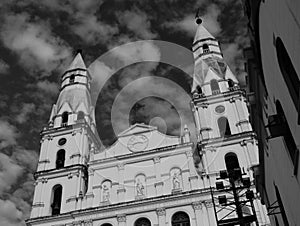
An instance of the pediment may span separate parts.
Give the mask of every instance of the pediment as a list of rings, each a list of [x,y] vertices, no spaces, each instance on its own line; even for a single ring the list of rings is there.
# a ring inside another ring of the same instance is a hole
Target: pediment
[[[162,133],[158,131],[156,127],[151,126],[143,124],[135,124],[129,128],[119,134],[117,140],[114,144],[95,156],[95,160],[100,159],[113,157],[130,154],[141,152],[147,152],[147,151],[164,147],[180,144],[180,136],[170,136]]]
[[[157,127],[152,126],[144,124],[136,123],[138,124],[135,124],[131,126],[127,129],[119,134],[118,137],[122,137],[131,135],[135,134],[148,132],[150,131],[157,130]]]

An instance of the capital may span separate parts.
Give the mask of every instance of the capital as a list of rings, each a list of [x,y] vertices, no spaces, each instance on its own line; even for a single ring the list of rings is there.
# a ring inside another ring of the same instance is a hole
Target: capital
[[[124,214],[120,214],[122,215],[117,215],[117,221],[120,222],[126,222],[126,215]]]
[[[157,208],[156,211],[157,215],[160,216],[165,216],[166,214],[165,208]]]

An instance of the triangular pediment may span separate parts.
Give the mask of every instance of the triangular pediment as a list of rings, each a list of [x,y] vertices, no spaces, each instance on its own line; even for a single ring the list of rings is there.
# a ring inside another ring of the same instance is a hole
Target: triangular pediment
[[[158,131],[156,127],[148,125],[142,124],[135,124],[121,133],[119,135],[117,140],[114,144],[95,156],[95,160],[100,159],[126,155],[139,152],[147,152],[147,151],[164,147],[180,144],[180,136],[170,136],[162,133]]]
[[[136,124],[135,124],[131,126],[127,129],[119,134],[118,137],[122,137],[131,135],[141,133],[145,133],[150,131],[157,130],[157,127],[152,126],[144,124],[138,123]]]

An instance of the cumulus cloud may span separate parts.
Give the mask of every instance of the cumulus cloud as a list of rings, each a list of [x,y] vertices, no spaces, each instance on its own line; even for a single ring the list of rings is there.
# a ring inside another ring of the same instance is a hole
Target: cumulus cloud
[[[112,36],[118,32],[118,28],[114,26],[111,26],[107,24],[100,22],[95,15],[89,15],[81,14],[77,16],[77,22],[73,25],[72,26],[72,30],[73,30],[75,34],[79,35],[84,42],[92,44],[96,44],[99,42],[103,43],[104,42],[108,41]]]
[[[13,125],[10,124],[6,121],[0,119],[0,149],[3,148],[4,148],[10,145],[14,145],[17,143],[16,140],[19,135],[16,129]]]
[[[20,113],[16,116],[16,120],[18,123],[22,123],[26,122],[29,116],[29,114],[33,112],[35,108],[35,104],[31,103],[23,103],[22,108],[21,106]]]
[[[22,215],[23,215],[21,211],[17,209],[16,205],[12,202],[9,200],[4,200],[0,199],[0,225],[3,226],[24,226],[25,224],[22,220]]]
[[[119,22],[121,25],[125,25],[128,29],[132,31],[139,37],[143,39],[152,39],[157,37],[157,34],[151,31],[151,24],[150,19],[149,19],[147,14],[138,9],[136,9],[132,11],[119,12],[118,15]]]
[[[49,94],[53,95],[57,95],[59,91],[59,85],[57,83],[51,82],[47,80],[41,80],[43,81],[38,81],[36,84],[36,86],[38,89],[43,91]]]
[[[18,177],[22,174],[23,170],[21,166],[20,166],[15,162],[8,156],[2,153],[0,153],[0,164],[1,168],[0,173],[0,194],[4,191],[8,191],[11,187],[16,181]]]
[[[39,22],[32,22],[29,15],[25,13],[20,14],[14,14],[6,16],[0,33],[0,37],[5,46],[15,52],[20,56],[20,63],[28,69],[32,73],[42,73],[42,75],[49,75],[54,70],[60,67],[66,58],[68,58],[71,54],[69,47],[60,39],[53,34],[46,23]]]
[[[221,12],[221,11],[217,5],[213,4],[210,4],[206,9],[205,13],[199,15],[203,19],[203,24],[210,33],[216,36],[217,35],[221,32],[221,27],[219,21],[218,23],[218,18]],[[191,14],[186,16],[182,19],[164,23],[163,26],[165,26],[171,28],[175,30],[178,30],[186,32],[190,37],[194,37],[197,28],[197,24],[195,22],[195,14]]]

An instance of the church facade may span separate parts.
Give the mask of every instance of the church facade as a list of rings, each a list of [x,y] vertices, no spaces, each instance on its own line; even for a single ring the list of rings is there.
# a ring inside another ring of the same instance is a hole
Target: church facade
[[[155,226],[169,225],[178,226],[210,226],[217,225],[214,205],[211,194],[221,170],[238,167],[253,181],[253,168],[259,164],[256,139],[250,124],[245,93],[240,89],[236,78],[225,63],[217,40],[200,24],[194,39],[193,48],[195,60],[195,72],[192,90],[193,99],[191,105],[197,131],[197,142],[192,142],[188,127],[184,128],[181,136],[170,136],[160,133],[156,127],[143,124],[136,124],[119,134],[116,143],[102,151],[97,133],[94,108],[91,103],[90,90],[91,77],[79,52],[62,77],[61,91],[56,104],[53,106],[48,127],[44,128],[41,134],[41,148],[37,171],[35,175],[36,181],[31,215],[25,224],[30,225],[65,226],[69,225],[102,226]],[[260,204],[259,195],[255,192],[254,206],[258,225],[270,225],[264,207]],[[195,150],[199,161],[194,165]],[[220,205],[216,200],[216,206]]]

